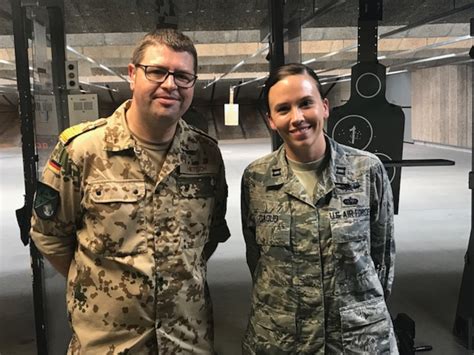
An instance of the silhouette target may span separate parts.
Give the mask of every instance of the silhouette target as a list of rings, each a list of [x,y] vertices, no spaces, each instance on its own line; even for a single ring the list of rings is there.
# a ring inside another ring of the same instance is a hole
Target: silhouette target
[[[376,62],[361,62],[352,67],[351,94],[349,101],[343,105],[332,109],[328,121],[328,133],[333,139],[342,144],[374,153],[383,161],[402,160],[404,128],[405,117],[401,107],[388,102],[385,97],[386,79],[384,66]],[[391,184],[394,197],[394,205],[395,213],[398,213],[401,172],[401,167],[391,167],[386,168]]]

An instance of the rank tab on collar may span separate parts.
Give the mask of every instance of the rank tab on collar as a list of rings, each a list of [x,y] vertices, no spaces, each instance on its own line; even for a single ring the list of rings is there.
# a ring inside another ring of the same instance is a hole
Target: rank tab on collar
[[[272,177],[282,176],[281,175],[281,168],[276,168],[272,169]]]
[[[341,175],[345,175],[346,173],[346,167],[338,166],[336,166],[336,174]]]

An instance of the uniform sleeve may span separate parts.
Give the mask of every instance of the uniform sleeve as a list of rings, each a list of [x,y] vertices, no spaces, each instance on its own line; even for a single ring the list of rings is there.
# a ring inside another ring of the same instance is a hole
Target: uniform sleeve
[[[371,255],[378,274],[379,278],[384,289],[384,293],[386,298],[390,295],[394,277],[395,242],[394,239],[394,213],[392,192],[390,183],[384,167],[380,161],[371,169]]]
[[[225,218],[227,206],[228,188],[226,181],[225,174],[225,170],[221,157],[221,162],[219,171],[217,176],[216,185],[215,205],[213,215],[212,222],[210,230],[210,241],[215,243],[219,243],[224,242],[230,237],[230,232],[227,225]]]
[[[80,184],[80,176],[78,167],[72,162],[65,147],[60,143],[58,143],[45,166],[42,176],[42,181],[38,183],[38,187],[36,192],[30,234],[37,248],[45,255],[58,256],[66,256],[74,253],[76,242],[76,227],[80,222],[81,209],[80,204],[81,199]],[[49,194],[50,197],[44,197]]]
[[[246,258],[249,269],[253,279],[254,274],[258,261],[260,257],[260,250],[256,242],[256,229],[254,219],[252,215],[249,207],[250,199],[248,179],[247,173],[245,171],[242,178],[241,187],[241,219],[243,235],[245,240],[246,246]]]

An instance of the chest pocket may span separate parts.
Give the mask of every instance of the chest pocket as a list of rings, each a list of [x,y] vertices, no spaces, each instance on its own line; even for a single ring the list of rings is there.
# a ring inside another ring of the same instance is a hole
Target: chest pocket
[[[181,247],[186,249],[202,247],[208,241],[209,233],[209,228],[211,224],[215,200],[216,178],[214,175],[181,175],[177,177],[178,198],[179,200],[178,223],[180,227]]]
[[[214,194],[216,182],[214,176],[184,176],[182,175],[178,177],[177,183],[180,196],[186,199],[205,198],[212,197]]]
[[[330,221],[331,233],[334,249],[333,256],[336,270],[336,278],[340,292],[344,294],[356,292],[362,292],[374,287],[372,280],[375,270],[370,254],[370,211],[368,207],[355,207],[353,208],[340,210],[338,217],[334,217],[334,211]]]
[[[290,223],[291,219],[289,215],[283,214],[274,214],[265,212],[257,211],[255,215],[256,221],[256,238],[257,244],[264,246],[290,246]]]
[[[144,181],[128,180],[124,181],[102,181],[89,184],[85,192],[84,204],[86,209],[85,224],[87,231],[84,235],[79,233],[78,238],[81,245],[97,254],[112,256],[126,256],[145,252],[146,248],[144,208],[145,186]]]
[[[337,244],[345,245],[345,243],[350,243],[360,241],[368,240],[370,233],[370,212],[369,193],[365,186],[365,182],[362,178],[360,183],[356,182],[345,184],[340,184],[336,183],[336,193],[330,201],[329,206],[323,210],[328,214],[330,222],[332,239]],[[346,245],[350,247],[351,243]]]

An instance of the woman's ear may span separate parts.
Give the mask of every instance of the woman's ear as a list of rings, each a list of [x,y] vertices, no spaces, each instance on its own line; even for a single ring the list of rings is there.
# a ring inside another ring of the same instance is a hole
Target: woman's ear
[[[269,112],[266,113],[266,118],[271,129],[275,131],[277,131],[276,125],[275,124]]]

